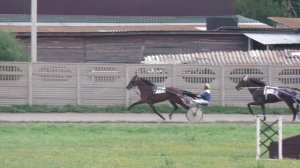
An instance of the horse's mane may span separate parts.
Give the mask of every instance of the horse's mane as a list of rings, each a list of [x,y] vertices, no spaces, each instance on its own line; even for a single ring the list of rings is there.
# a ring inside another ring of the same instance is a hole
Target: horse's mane
[[[255,84],[259,85],[260,86],[266,86],[267,84],[263,81],[259,80],[261,79],[255,78],[249,78],[249,80]]]
[[[144,78],[140,78],[142,81],[149,85],[154,86],[156,85],[154,84],[150,81]]]

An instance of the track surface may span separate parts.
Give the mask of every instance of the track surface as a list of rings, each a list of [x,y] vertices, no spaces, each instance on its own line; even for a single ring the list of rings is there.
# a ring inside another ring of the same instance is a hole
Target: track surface
[[[169,121],[168,114],[163,114],[167,119],[164,121],[159,118],[156,114],[152,113],[0,113],[0,123],[15,122],[25,123],[30,122],[42,122],[65,123],[71,122],[86,123],[189,123],[185,115],[186,114],[174,114],[172,120]],[[248,114],[204,114],[202,121],[198,123],[220,122],[231,123],[255,123],[256,117],[252,115]],[[297,118],[295,122],[292,122],[292,115],[282,115],[284,122],[295,123],[300,123],[300,122]],[[267,121],[274,121],[277,119],[278,115],[267,115]]]

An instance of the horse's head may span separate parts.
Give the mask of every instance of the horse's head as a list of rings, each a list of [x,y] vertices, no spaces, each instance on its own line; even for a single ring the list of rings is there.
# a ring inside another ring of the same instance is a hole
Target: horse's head
[[[242,87],[249,87],[249,79],[248,75],[246,75],[241,79],[243,80],[240,80],[238,84],[237,84],[235,88],[237,89],[235,90],[239,90],[238,91],[242,89]]]
[[[126,88],[129,90],[136,86],[137,85],[136,80],[137,82],[138,77],[136,74],[130,81],[127,86]]]
[[[235,88],[238,90],[241,90],[243,86],[244,87],[255,87],[257,88],[266,86],[266,83],[259,78],[249,78],[247,74],[246,76],[243,77],[241,81],[237,84]]]

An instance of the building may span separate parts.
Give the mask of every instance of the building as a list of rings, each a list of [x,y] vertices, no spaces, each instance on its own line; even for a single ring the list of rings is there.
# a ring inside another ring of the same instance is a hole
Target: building
[[[38,2],[38,14],[43,15],[87,15],[110,16],[216,16],[235,15],[234,0],[188,0],[190,1],[182,0],[114,0],[43,0]],[[30,14],[30,4],[31,0],[1,0],[0,14]]]

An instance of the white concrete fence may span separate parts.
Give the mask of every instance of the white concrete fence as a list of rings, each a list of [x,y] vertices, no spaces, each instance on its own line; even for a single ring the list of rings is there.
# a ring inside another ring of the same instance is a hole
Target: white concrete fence
[[[137,94],[133,91],[126,90],[126,86],[135,73],[150,80],[159,86],[171,86],[196,92],[201,91],[204,83],[210,83],[212,88],[212,104],[221,105],[244,105],[253,100],[247,88],[237,92],[234,88],[243,75],[247,74],[251,77],[258,77],[265,81],[271,86],[287,86],[300,88],[300,67],[296,66],[272,66],[268,65],[246,66],[214,66],[192,65],[154,65],[132,64],[95,64],[81,63],[77,64],[65,63],[30,63],[0,62],[0,105],[40,104],[62,105],[67,104],[90,105],[104,106],[113,105],[127,105],[139,99]]]

